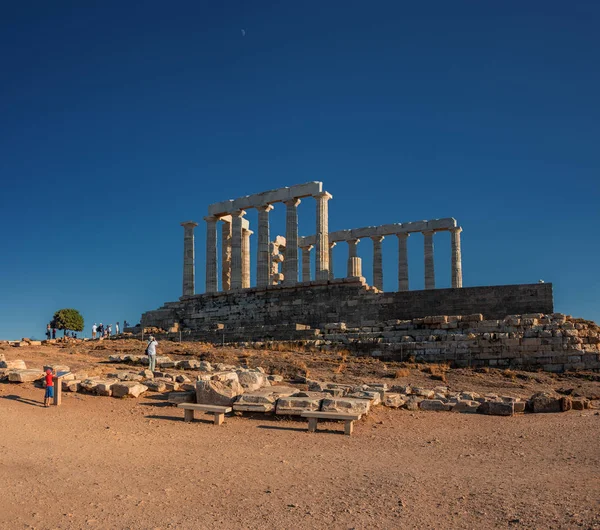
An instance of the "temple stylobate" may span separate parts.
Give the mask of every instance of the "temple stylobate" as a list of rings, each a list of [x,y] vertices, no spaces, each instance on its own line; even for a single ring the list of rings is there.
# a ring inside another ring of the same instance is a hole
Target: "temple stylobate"
[[[462,288],[462,272],[460,242],[461,229],[453,218],[392,224],[329,232],[328,202],[333,196],[324,190],[321,181],[282,188],[209,205],[206,218],[206,293],[219,293],[218,223],[221,223],[221,248],[220,271],[222,292],[251,288],[251,267],[250,236],[254,233],[245,215],[250,208],[258,211],[258,244],[255,287],[259,289],[278,284],[289,286],[313,281],[325,283],[333,278],[333,247],[342,242],[348,244],[347,278],[362,278],[362,262],[358,252],[360,240],[371,239],[373,255],[373,286],[382,291],[384,277],[382,253],[382,242],[385,237],[394,236],[398,238],[398,291],[409,291],[407,239],[411,234],[422,233],[424,243],[425,289],[435,289],[434,250],[434,234],[448,230],[451,234],[451,288]],[[194,230],[196,223],[189,221],[182,224],[184,231],[183,297],[194,295]],[[316,234],[302,238],[298,232],[298,204],[307,198],[315,200]],[[285,238],[279,236],[271,242],[269,213],[273,210],[275,203],[284,203],[286,210]],[[312,251],[316,252],[313,275],[310,265]],[[301,268],[301,282],[297,279]]]

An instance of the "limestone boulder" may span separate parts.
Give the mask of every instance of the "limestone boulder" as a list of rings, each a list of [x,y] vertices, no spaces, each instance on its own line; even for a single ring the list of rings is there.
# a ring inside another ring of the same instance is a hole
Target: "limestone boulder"
[[[232,406],[238,396],[245,392],[239,381],[231,379],[227,379],[222,381],[218,380],[201,381],[197,381],[196,386],[196,401],[200,404],[207,404],[223,406]]]
[[[424,399],[419,403],[419,407],[421,410],[432,411],[448,411],[451,409],[451,405],[448,403],[446,403],[439,399]]]
[[[272,383],[280,383],[284,381],[284,380],[283,376],[275,374],[268,376],[268,380]]]
[[[148,380],[144,382],[144,384],[148,389],[149,390],[155,392],[165,392],[167,388],[165,381],[160,379],[155,379],[157,380]]]
[[[236,411],[261,412],[269,412],[274,410],[277,397],[268,392],[252,392],[250,393],[245,393],[237,397],[233,405],[233,410]]]
[[[146,369],[139,372],[137,373],[144,379],[153,379],[154,377],[154,376],[153,372],[147,369]]]
[[[167,399],[168,403],[172,404],[187,403],[196,403],[196,395],[195,391],[179,391],[177,392],[168,392]]]
[[[261,390],[273,395],[277,398],[283,397],[287,397],[298,394],[298,390],[296,388],[287,386],[279,385],[267,387]]]
[[[416,411],[419,410],[419,405],[421,401],[423,401],[424,398],[418,396],[410,395],[403,406],[404,409],[412,411]]]
[[[119,355],[109,355],[108,361],[112,363],[119,363],[124,362],[124,360],[123,356]]]
[[[323,399],[321,409],[324,412],[337,412],[353,414],[365,414],[369,412],[371,404],[369,400],[344,397],[340,398],[333,397]]]
[[[260,372],[248,371],[237,371],[238,379],[245,392],[252,392],[260,389],[268,384],[268,380],[264,374]]]
[[[587,398],[583,397],[574,397],[576,398],[572,398],[572,409],[575,410],[582,410],[589,409],[590,407],[590,402]]]
[[[477,401],[473,400],[464,399],[460,399],[452,404],[451,412],[468,413],[477,413],[479,407],[480,407],[481,403]]]
[[[566,396],[562,396],[548,392],[538,392],[531,397],[528,402],[528,407],[531,412],[538,413],[546,413],[561,412],[569,410],[572,408],[572,401],[570,397]]]
[[[364,399],[368,400],[371,404],[373,406],[377,405],[381,403],[381,395],[379,392],[365,391],[361,391],[359,392],[355,392],[347,395],[348,398]]]
[[[194,370],[199,368],[201,363],[196,359],[190,359],[188,360],[184,360],[179,362],[179,367],[185,370]]]
[[[420,387],[413,387],[412,390],[412,394],[427,399],[433,399],[435,394],[436,393],[432,390],[427,389]]]
[[[2,360],[4,361],[0,361],[0,368],[12,370],[23,370],[27,369],[25,361],[21,360]]]
[[[175,381],[178,383],[182,384],[185,383],[189,383],[191,382],[190,378],[183,374],[182,374],[175,376]]]
[[[104,380],[97,381],[93,391],[96,395],[103,396],[112,396],[112,386],[118,382],[118,380],[108,379]]]
[[[49,369],[53,370],[56,375],[60,372],[70,372],[70,367],[66,365],[56,364],[52,364],[54,365],[45,365],[43,368],[44,373],[47,369]]]
[[[480,404],[478,409],[478,413],[490,415],[507,416],[514,416],[514,402],[491,401],[487,401]]]
[[[66,392],[79,392],[81,388],[81,380],[73,379],[69,379],[71,380],[63,380],[61,384],[62,384],[62,390]]]
[[[392,408],[399,408],[403,406],[406,401],[406,396],[398,393],[390,393],[386,392],[382,401],[385,406]]]
[[[293,415],[298,416],[307,411],[319,411],[320,409],[323,398],[322,396],[327,394],[322,394],[319,396],[296,396],[282,397],[277,400],[276,407],[276,414],[281,415]]]
[[[8,377],[9,382],[21,383],[26,382],[33,382],[44,378],[44,373],[43,371],[32,369],[24,369],[22,370],[13,370],[9,372]]]
[[[136,398],[148,390],[148,387],[140,383],[133,381],[124,381],[112,385],[112,396],[117,398],[130,397]]]

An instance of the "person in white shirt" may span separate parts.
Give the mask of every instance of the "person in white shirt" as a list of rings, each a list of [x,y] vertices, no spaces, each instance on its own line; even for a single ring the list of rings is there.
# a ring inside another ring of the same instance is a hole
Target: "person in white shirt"
[[[153,336],[149,336],[149,341],[146,348],[146,353],[149,359],[149,369],[154,372],[156,367],[156,348],[158,345],[158,343]]]
[[[97,326],[95,322],[92,327],[92,339],[95,339],[96,337],[97,330]]]
[[[118,335],[119,335],[119,322],[117,322],[115,326],[115,334]]]

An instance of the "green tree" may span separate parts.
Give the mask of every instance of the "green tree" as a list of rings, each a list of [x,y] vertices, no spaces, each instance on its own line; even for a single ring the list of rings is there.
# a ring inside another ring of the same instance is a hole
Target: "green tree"
[[[81,314],[75,309],[68,308],[64,309],[61,309],[55,312],[51,322],[51,327],[64,331],[65,335],[67,330],[80,332],[83,331],[84,325],[84,320]]]

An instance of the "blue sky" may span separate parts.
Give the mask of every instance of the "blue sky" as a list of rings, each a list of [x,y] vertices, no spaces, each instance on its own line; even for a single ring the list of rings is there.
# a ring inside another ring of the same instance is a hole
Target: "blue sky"
[[[0,7],[0,149],[2,256],[0,263],[0,340],[41,335],[55,309],[74,306],[84,314],[88,336],[92,322],[138,322],[142,312],[180,297],[183,231],[178,223],[191,218],[201,223],[196,234],[197,293],[204,290],[204,217],[209,203],[318,179],[334,197],[330,204],[330,230],[454,216],[462,227],[464,286],[553,281],[556,310],[600,321],[599,235],[600,223],[600,73],[600,3],[593,1],[475,2],[319,1],[293,2],[257,1],[213,2],[18,2]],[[449,236],[435,236],[437,286],[450,285]],[[418,235],[409,238],[411,289],[423,287],[423,241]],[[383,243],[385,290],[396,290],[397,242],[388,237]],[[299,208],[301,234],[314,232],[314,201],[305,199]],[[272,213],[272,235],[284,233],[284,208],[278,205]],[[371,242],[358,244],[366,276],[370,282]],[[335,256],[335,275],[344,275],[347,250],[338,244]],[[256,211],[247,214],[255,225]]]

